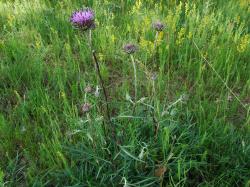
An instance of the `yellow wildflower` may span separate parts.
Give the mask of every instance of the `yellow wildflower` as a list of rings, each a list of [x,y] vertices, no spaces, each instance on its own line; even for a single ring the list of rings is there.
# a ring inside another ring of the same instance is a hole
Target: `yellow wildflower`
[[[115,34],[114,36],[112,33],[111,38],[112,43],[115,43],[115,39],[116,41]]]
[[[185,28],[181,28],[179,32],[178,32],[176,44],[178,45],[182,44],[185,38],[184,35],[185,35],[186,29]]]
[[[41,36],[42,35],[38,34],[36,35],[35,36],[35,44],[36,48],[40,48],[42,44],[42,41]]]
[[[208,52],[206,51],[203,52],[203,57],[206,58],[208,57]]]
[[[144,39],[145,38],[141,39],[140,43],[140,47],[145,50],[149,50],[147,51],[152,52],[154,48],[154,43],[150,41],[146,40]]]
[[[248,34],[247,34],[242,37],[241,38],[238,46],[237,47],[238,52],[243,53],[245,51],[247,51],[245,50],[249,47],[250,39],[250,35]]]
[[[142,0],[137,0],[135,5],[138,11],[140,9],[142,4],[141,1]]]
[[[185,14],[187,17],[189,10],[189,5],[187,1],[185,4]]]
[[[189,31],[188,36],[187,36],[190,41],[192,38],[192,34],[193,36],[192,32]]]
[[[7,21],[9,25],[9,26],[13,26],[14,18],[14,16],[12,15],[8,15],[7,17]]]
[[[237,23],[235,24],[239,24],[240,22],[240,18],[239,14],[236,18],[235,22]]]
[[[175,32],[176,28],[176,17],[175,17],[173,12],[170,10],[166,18],[166,21],[168,25],[168,28],[174,32]]]
[[[249,4],[249,0],[240,0],[240,6],[241,8],[245,8],[246,7],[247,8],[248,7],[250,3]]]
[[[104,59],[104,55],[101,53],[99,53],[98,57],[100,61],[103,61]]]
[[[150,26],[151,20],[147,17],[145,17],[143,21],[143,24],[145,28],[148,28]]]
[[[181,0],[178,6],[177,5],[176,13],[179,14],[180,14],[182,10],[182,6],[183,4]]]
[[[142,5],[141,0],[137,0],[135,4],[132,9],[132,13],[140,12],[139,11]]]
[[[156,42],[158,43],[156,44],[160,44],[163,39],[164,33],[163,32],[159,32],[158,37]]]
[[[64,91],[61,91],[60,93],[60,97],[64,99],[66,98],[66,95]]]

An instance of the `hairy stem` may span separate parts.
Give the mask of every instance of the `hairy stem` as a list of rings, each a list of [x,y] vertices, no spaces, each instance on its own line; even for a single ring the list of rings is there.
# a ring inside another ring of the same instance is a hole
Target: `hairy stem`
[[[133,55],[130,55],[132,61],[134,72],[134,95],[135,93],[134,99],[135,104],[137,100],[137,74],[135,61]]]
[[[156,32],[154,44],[154,51],[153,49],[154,53],[153,62],[155,65],[156,61],[156,56],[157,50],[156,52],[157,46],[157,42],[159,34],[159,33],[157,30]]]

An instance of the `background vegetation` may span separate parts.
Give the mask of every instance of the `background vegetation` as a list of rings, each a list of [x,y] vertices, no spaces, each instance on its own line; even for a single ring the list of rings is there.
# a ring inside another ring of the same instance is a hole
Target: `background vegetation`
[[[249,46],[250,38],[249,32],[250,14],[249,0],[207,1],[143,0],[64,0],[60,1],[50,0],[11,0],[0,0],[0,163],[0,185],[5,186],[170,186],[249,186],[250,182],[250,120],[249,116],[250,90],[250,50]],[[90,7],[95,11],[97,27],[93,32],[93,45],[96,50],[105,84],[108,91],[109,103],[112,113],[112,124],[105,122],[104,118],[103,95],[97,97],[93,94],[83,92],[87,85],[100,86],[86,38],[69,23],[71,12],[85,6]],[[136,62],[138,85],[138,102],[134,105],[133,68],[130,57],[122,52],[122,46],[128,42],[133,42],[140,48],[134,56]],[[155,32],[150,25],[157,20],[161,20],[167,26],[155,41]],[[103,124],[115,127],[115,140],[110,134],[104,135]],[[86,101],[92,104],[89,114],[81,114],[81,105]]]

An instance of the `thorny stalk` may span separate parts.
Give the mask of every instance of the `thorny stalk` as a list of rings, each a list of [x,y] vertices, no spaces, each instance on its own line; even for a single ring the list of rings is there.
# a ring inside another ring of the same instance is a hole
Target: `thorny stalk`
[[[112,136],[114,139],[115,141],[115,128],[112,123],[111,118],[109,106],[108,101],[108,97],[106,89],[104,83],[103,79],[101,75],[100,68],[96,55],[96,52],[93,50],[92,52],[94,63],[95,61],[96,71],[98,75],[99,79],[103,92],[105,100],[106,109],[106,113],[107,119],[110,125],[112,125],[111,129],[112,131]]]

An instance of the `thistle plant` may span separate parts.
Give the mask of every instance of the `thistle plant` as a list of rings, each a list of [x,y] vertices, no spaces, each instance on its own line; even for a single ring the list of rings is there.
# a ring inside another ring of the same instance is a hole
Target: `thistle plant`
[[[133,55],[138,49],[137,46],[131,43],[124,45],[123,49],[125,53],[129,54],[133,65],[134,75],[134,102],[136,102],[137,98],[137,74],[135,61]]]
[[[156,53],[157,42],[159,35],[159,33],[163,31],[165,27],[165,25],[161,22],[159,21],[157,21],[153,23],[152,26],[152,27],[156,32],[154,43],[154,53]],[[154,64],[155,62],[155,57],[154,59]]]
[[[111,124],[111,118],[109,109],[107,92],[105,87],[103,79],[101,75],[100,68],[95,52],[95,50],[93,50],[92,43],[92,29],[96,28],[95,27],[95,15],[93,10],[89,8],[85,8],[74,12],[73,13],[71,16],[70,21],[74,27],[75,26],[78,29],[85,34],[86,38],[88,42],[89,48],[92,54],[93,60],[95,64],[96,70],[103,92],[105,98],[106,108],[106,115],[109,123]],[[85,106],[81,109],[89,109],[88,105]],[[113,137],[114,135],[114,127],[112,131]],[[87,92],[90,90],[88,89],[84,91]],[[87,32],[88,30],[88,34]]]
[[[157,43],[159,35],[159,33],[163,31],[165,27],[165,26],[162,22],[158,21],[157,21],[152,24],[152,27],[156,32],[154,44],[154,50],[153,65],[156,66],[156,61],[157,47]],[[159,123],[157,118],[155,114],[155,110],[154,107],[151,111],[152,120],[154,125],[154,133],[156,139],[158,135],[159,126]],[[155,81],[157,77],[157,73],[155,71],[151,77],[153,89],[152,87],[152,106],[156,105],[155,104],[155,99],[154,101],[155,95]]]

